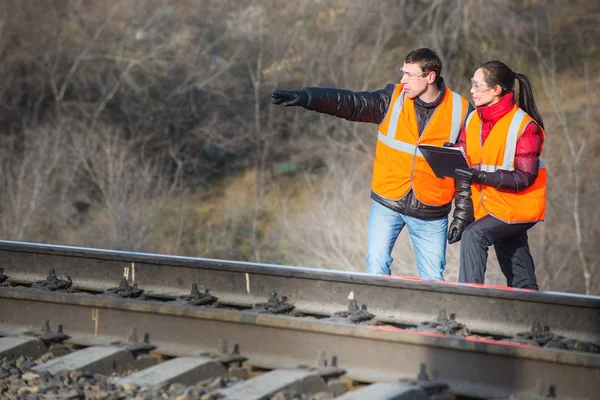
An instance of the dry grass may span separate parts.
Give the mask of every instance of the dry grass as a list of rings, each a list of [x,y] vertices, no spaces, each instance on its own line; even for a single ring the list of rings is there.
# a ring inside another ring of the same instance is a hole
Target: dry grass
[[[367,241],[367,224],[370,205],[369,188],[371,162],[366,159],[353,165],[351,175],[348,170],[333,172],[340,165],[335,165],[330,174],[285,176],[275,179],[265,192],[262,202],[259,226],[261,241],[264,245],[261,255],[264,261],[271,263],[340,270],[364,272]],[[185,255],[254,261],[248,226],[253,218],[253,200],[256,193],[256,174],[250,171],[228,180],[226,184],[204,194],[199,199],[196,194],[183,202],[193,204],[188,210],[186,219],[189,223],[186,243],[189,247],[181,249]],[[393,251],[392,271],[394,275],[414,277],[418,276],[415,263],[414,250],[406,229],[400,235]],[[459,245],[448,246],[445,280],[458,281]],[[492,248],[488,265],[487,281],[491,284],[505,284]],[[161,252],[170,248],[168,236],[161,239]]]

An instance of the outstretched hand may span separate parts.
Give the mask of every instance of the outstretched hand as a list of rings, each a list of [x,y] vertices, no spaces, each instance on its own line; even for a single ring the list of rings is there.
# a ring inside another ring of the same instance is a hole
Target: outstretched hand
[[[271,97],[273,98],[272,103],[278,105],[282,105],[287,107],[292,106],[305,106],[308,102],[308,93],[304,90],[277,90],[271,93]]]

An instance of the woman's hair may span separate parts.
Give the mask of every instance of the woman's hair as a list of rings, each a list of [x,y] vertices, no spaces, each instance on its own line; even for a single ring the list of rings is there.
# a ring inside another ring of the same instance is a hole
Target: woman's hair
[[[528,114],[543,128],[543,121],[535,103],[532,86],[528,78],[522,74],[513,72],[507,65],[499,61],[493,60],[485,63],[479,68],[483,69],[486,84],[491,88],[498,84],[502,89],[501,97],[508,93],[514,91],[514,86],[515,78],[519,83],[519,89],[518,96],[515,96],[515,103]]]

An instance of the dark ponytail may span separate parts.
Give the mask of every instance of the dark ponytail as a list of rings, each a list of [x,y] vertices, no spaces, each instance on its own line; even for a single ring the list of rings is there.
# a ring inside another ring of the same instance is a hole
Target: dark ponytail
[[[515,73],[516,78],[519,82],[519,89],[518,98],[515,103],[528,114],[537,122],[540,127],[544,128],[543,121],[535,103],[532,86],[528,78],[524,75],[519,73]]]
[[[498,84],[502,89],[502,96],[510,92],[514,91],[514,82],[516,79],[519,83],[519,89],[518,96],[515,96],[515,103],[535,120],[540,127],[544,128],[543,121],[535,103],[532,86],[528,78],[522,74],[513,72],[507,65],[499,61],[493,61],[485,62],[481,67],[484,71],[485,77],[485,81],[489,87],[493,87]]]

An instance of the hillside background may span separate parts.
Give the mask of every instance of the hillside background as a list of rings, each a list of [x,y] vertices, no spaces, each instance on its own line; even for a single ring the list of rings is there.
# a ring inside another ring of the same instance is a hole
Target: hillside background
[[[546,127],[547,139],[543,158],[549,175],[547,219],[529,232],[541,289],[600,295],[600,181],[600,101],[600,2],[592,0],[392,0],[387,1],[357,0],[178,0],[3,0],[0,5],[0,239],[48,243],[359,271],[364,271],[371,171],[376,138],[376,125],[352,123],[298,108],[273,107],[269,94],[275,89],[296,89],[306,86],[326,86],[373,91],[398,80],[404,56],[417,47],[432,47],[444,62],[443,76],[450,87],[469,98],[469,78],[482,62],[498,58],[531,78]],[[396,275],[416,276],[413,253],[407,231],[400,234],[391,268]],[[446,280],[458,279],[458,244],[449,246]],[[492,249],[488,266],[488,284],[504,284]]]

